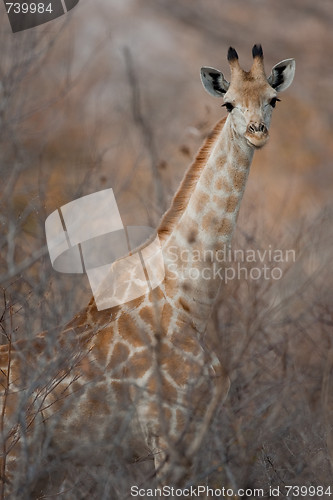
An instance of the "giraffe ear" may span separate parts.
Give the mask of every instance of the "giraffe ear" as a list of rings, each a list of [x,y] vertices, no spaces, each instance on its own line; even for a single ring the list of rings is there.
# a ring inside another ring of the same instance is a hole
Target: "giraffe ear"
[[[296,65],[294,59],[287,59],[282,61],[273,67],[271,74],[268,78],[268,83],[278,92],[286,90],[291,84],[294,78]]]
[[[201,67],[201,80],[204,87],[207,92],[215,97],[222,97],[227,91],[230,85],[228,81],[226,80],[221,72],[213,68],[207,67]]]

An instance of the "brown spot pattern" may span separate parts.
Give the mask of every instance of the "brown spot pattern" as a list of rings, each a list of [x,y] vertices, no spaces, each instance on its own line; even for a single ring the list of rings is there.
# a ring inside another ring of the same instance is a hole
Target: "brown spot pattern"
[[[147,370],[151,368],[152,364],[152,359],[150,353],[146,350],[135,354],[129,359],[130,375],[135,378],[141,378],[147,371]]]
[[[156,322],[154,316],[154,308],[147,306],[145,306],[139,313],[140,316],[142,320],[154,330],[156,326]]]
[[[215,185],[215,189],[218,190],[218,191],[223,189],[224,185],[224,179],[221,177],[219,177],[216,181]]]
[[[143,335],[139,328],[129,314],[123,313],[119,318],[118,322],[119,330],[119,334],[129,343],[136,347],[139,347],[145,344]]]
[[[215,187],[217,191],[223,190],[223,192],[227,192],[232,190],[232,186],[228,179],[224,176],[223,177],[221,176],[216,180]]]
[[[238,197],[234,195],[230,195],[226,200],[226,212],[231,213],[232,213],[236,210],[239,200],[239,198]]]
[[[190,230],[187,237],[187,240],[189,244],[193,244],[196,241],[197,237],[198,234],[196,230]]]
[[[200,351],[200,347],[196,338],[194,338],[191,334],[186,332],[186,335],[182,336],[182,332],[181,331],[173,334],[171,338],[171,342],[179,349],[182,351],[193,354],[194,356],[198,355]]]
[[[207,187],[205,188],[211,188],[211,187],[213,184],[213,182],[215,174],[214,170],[211,168],[207,168],[207,169],[203,171],[202,177],[200,180],[201,183]]]
[[[106,415],[110,414],[110,408],[106,401],[103,398],[107,392],[105,387],[101,387],[96,390],[96,388],[92,388],[88,390],[87,395],[87,401],[85,404],[85,409],[89,416],[93,416],[97,414],[101,414]]]
[[[235,195],[231,195],[227,197],[217,196],[219,195],[214,195],[213,200],[214,202],[217,206],[219,210],[224,211],[228,213],[232,213],[236,210],[239,198]]]
[[[178,289],[178,287],[177,280],[173,279],[167,279],[165,283],[165,292],[167,296],[171,298],[177,293]]]
[[[168,303],[166,303],[163,307],[161,318],[161,326],[163,333],[167,334],[169,328],[171,323],[171,319],[173,315],[173,311],[172,306]]]
[[[177,398],[177,392],[175,388],[160,374],[153,374],[148,381],[147,388],[150,394],[157,394],[160,390],[160,396],[162,400],[168,402],[168,403],[175,402]],[[160,381],[158,380],[160,377]]]
[[[180,308],[187,312],[190,312],[190,306],[186,300],[183,299],[185,298],[180,297],[178,301],[178,306],[179,304]]]
[[[166,343],[162,343],[161,350],[161,363],[163,367],[171,377],[178,386],[184,386],[188,380],[191,371],[190,367],[190,363],[186,360],[180,355],[170,348]]]
[[[149,302],[155,303],[160,301],[164,299],[163,291],[162,291],[160,287],[158,287],[150,291],[148,298]]]
[[[78,366],[81,373],[84,374],[87,379],[90,380],[103,376],[103,371],[95,364],[97,363],[92,360],[91,360],[86,356],[84,356],[80,362]]]
[[[110,361],[107,367],[109,369],[113,369],[115,368],[125,361],[126,361],[130,353],[129,349],[124,343],[118,342],[117,342],[114,347]]]
[[[106,360],[108,354],[109,348],[112,342],[114,334],[113,328],[109,327],[101,331],[95,336],[94,347],[94,355],[96,359],[100,364],[105,364]]]
[[[221,154],[221,156],[220,154],[216,161],[216,166],[219,168],[223,168],[225,166],[227,157],[226,156],[225,154]]]
[[[113,381],[111,384],[112,391],[115,396],[118,403],[126,404],[130,404],[130,399],[128,390],[128,386],[126,386],[123,382],[119,381]]]
[[[234,188],[238,190],[239,191],[243,189],[244,183],[246,179],[246,172],[244,171],[240,171],[234,168],[235,169],[230,169],[230,177],[231,177]]]
[[[205,229],[209,229],[217,223],[218,219],[218,217],[215,211],[211,210],[204,216],[202,220],[203,228]]]
[[[194,206],[195,211],[200,214],[202,212],[209,201],[209,197],[206,193],[202,192],[200,192],[196,197],[195,203]]]
[[[233,226],[232,222],[228,219],[227,218],[223,218],[220,225],[220,232],[221,234],[226,235],[231,234],[232,230],[233,230]]]
[[[160,421],[162,418],[164,421],[161,425],[167,424],[169,423],[172,417],[172,413],[170,409],[161,404],[155,402],[151,402],[149,405],[149,415],[153,416],[153,419],[155,416],[155,420]]]

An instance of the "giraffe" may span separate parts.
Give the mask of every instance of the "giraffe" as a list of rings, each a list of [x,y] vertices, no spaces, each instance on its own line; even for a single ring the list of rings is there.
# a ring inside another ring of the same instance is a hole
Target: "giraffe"
[[[137,457],[153,459],[158,476],[181,482],[204,438],[217,407],[227,395],[230,383],[228,376],[216,355],[205,344],[205,330],[222,281],[216,269],[216,254],[224,246],[229,244],[234,230],[254,151],[264,146],[268,139],[272,111],[278,100],[278,93],[287,89],[292,82],[295,71],[295,59],[286,59],[274,66],[268,79],[265,74],[261,44],[252,48],[253,63],[249,72],[240,67],[237,51],[230,46],[227,56],[231,71],[230,84],[219,70],[208,67],[201,68],[201,79],[206,92],[222,99],[228,115],[219,121],[206,139],[185,176],[157,229],[165,268],[165,278],[158,287],[132,301],[99,312],[93,300],[63,328],[58,340],[60,359],[47,379],[36,379],[33,392],[27,398],[25,414],[25,430],[50,427],[52,431],[52,446],[63,456],[72,459],[71,452],[78,439],[82,446],[82,463],[90,440],[96,444],[96,462],[103,461],[103,444],[116,441],[120,434],[126,437],[127,447],[119,446],[119,452],[133,460],[132,449]],[[3,393],[2,455],[7,457],[8,473],[4,464],[1,470],[2,481],[11,481],[10,467],[15,467],[15,449],[19,450],[22,437],[22,424],[15,426],[15,403],[24,388],[22,361],[22,353],[31,361],[47,348],[48,331],[35,339],[34,350],[23,340],[0,347],[0,359]],[[54,354],[50,351],[46,356],[50,363]]]

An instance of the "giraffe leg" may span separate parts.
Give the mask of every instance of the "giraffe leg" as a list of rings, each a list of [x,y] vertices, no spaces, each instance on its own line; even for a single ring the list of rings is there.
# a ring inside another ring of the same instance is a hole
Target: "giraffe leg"
[[[164,478],[166,466],[168,459],[167,448],[165,440],[158,436],[153,439],[153,447],[152,452],[154,460],[155,477],[156,477],[158,483],[162,485],[164,482],[163,478]]]
[[[168,440],[162,437],[157,437],[155,440],[155,447],[153,451],[155,472],[155,476],[159,487],[166,485],[179,486],[183,485],[190,472],[192,465],[192,461],[187,457],[186,450],[184,443],[180,442],[176,443],[169,439]]]

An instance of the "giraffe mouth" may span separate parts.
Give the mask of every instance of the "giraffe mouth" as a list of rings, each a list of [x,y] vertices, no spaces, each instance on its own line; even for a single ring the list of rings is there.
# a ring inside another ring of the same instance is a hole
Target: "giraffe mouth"
[[[245,137],[246,141],[249,146],[255,149],[261,149],[267,142],[269,138],[269,136],[270,135],[266,134],[260,137],[250,136],[252,137],[246,136]]]

